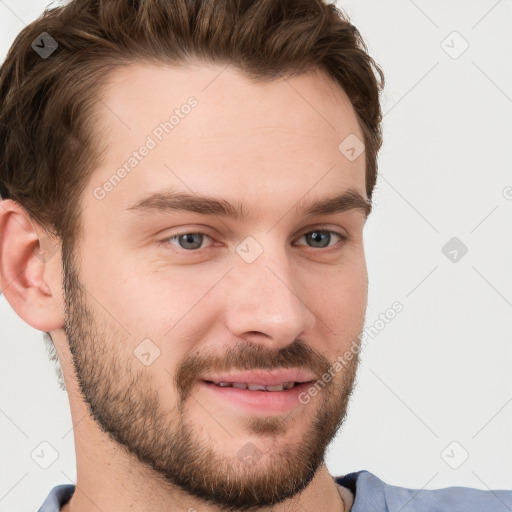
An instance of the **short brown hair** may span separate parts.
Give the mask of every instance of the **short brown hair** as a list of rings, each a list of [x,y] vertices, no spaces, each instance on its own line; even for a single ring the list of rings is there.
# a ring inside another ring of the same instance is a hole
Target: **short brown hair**
[[[80,197],[87,180],[100,158],[99,143],[91,116],[101,85],[110,70],[130,62],[151,61],[179,64],[195,59],[233,65],[256,80],[273,79],[285,74],[294,75],[316,68],[325,71],[343,88],[355,109],[364,137],[366,165],[366,190],[370,201],[377,176],[377,153],[382,143],[379,93],[384,84],[383,72],[368,54],[366,46],[358,31],[338,8],[321,0],[73,0],[65,5],[46,10],[38,19],[23,29],[14,42],[0,70],[0,195],[18,202],[51,233],[60,237],[63,243],[73,240],[78,228]],[[58,47],[48,58],[42,58],[31,46],[44,31],[57,41]]]
[[[81,196],[91,172],[99,165],[102,155],[99,134],[95,132],[93,114],[101,87],[109,73],[120,66],[136,62],[150,62],[180,65],[194,60],[232,65],[255,80],[270,80],[318,69],[327,73],[345,92],[353,105],[364,136],[366,193],[370,201],[377,176],[377,153],[382,143],[379,93],[385,83],[382,71],[370,56],[361,35],[344,13],[334,5],[318,0],[73,0],[65,5],[47,9],[39,18],[21,31],[12,45],[0,70],[0,196],[17,201],[49,234],[60,238],[64,257],[71,252],[79,229]],[[41,38],[42,33],[48,33],[59,46],[45,59],[31,46]]]

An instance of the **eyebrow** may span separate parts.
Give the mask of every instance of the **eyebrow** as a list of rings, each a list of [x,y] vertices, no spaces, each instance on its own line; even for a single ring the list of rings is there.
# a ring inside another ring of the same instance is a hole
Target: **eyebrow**
[[[126,210],[149,213],[155,212],[187,211],[201,214],[228,217],[241,221],[247,220],[250,215],[242,203],[231,203],[224,199],[178,191],[162,191],[142,198],[133,204],[126,208]],[[301,200],[294,206],[294,214],[309,217],[340,213],[351,210],[360,210],[367,218],[371,211],[373,205],[356,190],[350,189],[338,195],[317,200]]]

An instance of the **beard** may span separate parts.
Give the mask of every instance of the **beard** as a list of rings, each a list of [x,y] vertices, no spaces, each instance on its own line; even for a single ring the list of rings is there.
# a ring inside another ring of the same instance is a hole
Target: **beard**
[[[218,354],[189,354],[176,365],[174,378],[169,378],[169,386],[174,385],[178,398],[174,407],[166,407],[159,396],[157,383],[148,368],[143,368],[123,342],[128,337],[114,320],[94,312],[88,300],[88,293],[81,284],[71,256],[63,252],[64,289],[66,309],[65,330],[72,358],[75,375],[82,397],[99,428],[131,459],[138,461],[171,493],[177,490],[216,506],[230,510],[248,511],[275,505],[292,497],[307,487],[324,461],[326,449],[342,425],[354,385],[359,352],[318,393],[317,399],[302,407],[315,407],[316,415],[296,407],[287,415],[260,417],[248,415],[243,417],[245,432],[238,433],[240,420],[235,417],[233,441],[243,445],[236,456],[228,456],[226,448],[207,435],[200,437],[205,427],[190,421],[187,409],[198,402],[191,395],[201,375],[206,371],[297,368],[307,368],[320,377],[333,365],[329,360],[298,339],[277,352],[257,344],[246,342],[232,345],[220,358]],[[293,422],[302,421],[307,413],[309,418],[300,438],[290,441],[277,436],[287,432]],[[242,441],[246,435],[261,437],[268,447],[267,438],[274,436],[271,448],[259,450],[255,444]]]

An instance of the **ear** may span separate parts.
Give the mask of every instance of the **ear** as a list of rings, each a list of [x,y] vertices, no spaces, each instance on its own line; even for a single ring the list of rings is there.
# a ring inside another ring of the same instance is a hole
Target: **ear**
[[[49,332],[63,327],[64,311],[62,298],[60,244],[54,239],[50,239],[41,227],[18,202],[8,199],[0,201],[0,290],[17,314],[29,325],[41,331]]]

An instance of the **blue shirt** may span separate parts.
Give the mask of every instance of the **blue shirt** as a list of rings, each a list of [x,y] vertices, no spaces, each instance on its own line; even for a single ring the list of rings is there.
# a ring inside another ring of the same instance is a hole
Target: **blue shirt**
[[[410,489],[389,485],[367,471],[360,471],[346,475],[333,478],[337,483],[351,490],[355,497],[353,505],[350,512],[494,512],[510,512],[512,508],[512,491],[504,490],[480,490],[463,487],[452,487],[436,490]],[[38,512],[59,512],[60,508],[69,500],[75,489],[74,485],[57,485],[53,488]]]

